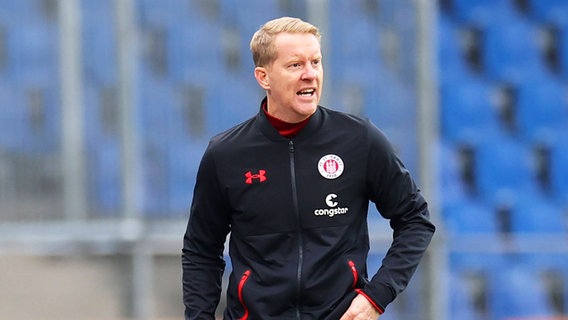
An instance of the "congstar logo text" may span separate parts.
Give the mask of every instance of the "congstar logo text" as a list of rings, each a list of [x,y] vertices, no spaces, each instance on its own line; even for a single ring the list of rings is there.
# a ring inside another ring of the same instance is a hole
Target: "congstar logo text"
[[[325,198],[325,202],[329,208],[319,209],[314,210],[314,215],[319,216],[327,216],[331,218],[337,215],[343,215],[347,213],[349,209],[346,207],[338,207],[339,203],[340,202],[336,201],[338,197],[336,194],[333,193],[328,195]]]

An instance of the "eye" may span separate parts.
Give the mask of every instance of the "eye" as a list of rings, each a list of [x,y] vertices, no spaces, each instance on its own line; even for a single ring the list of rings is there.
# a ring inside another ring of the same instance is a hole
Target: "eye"
[[[301,63],[297,62],[296,63],[292,63],[290,66],[290,67],[295,68],[297,68],[301,66]]]

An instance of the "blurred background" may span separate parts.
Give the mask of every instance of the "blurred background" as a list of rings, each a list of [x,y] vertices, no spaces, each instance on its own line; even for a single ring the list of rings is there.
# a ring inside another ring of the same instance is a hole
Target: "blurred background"
[[[255,30],[267,20],[286,15],[305,19],[321,27],[325,71],[324,106],[367,117],[384,130],[427,195],[438,233],[410,286],[380,319],[435,320],[567,319],[568,303],[568,0],[28,0],[0,0],[0,319],[182,319],[180,254],[198,163],[210,137],[256,114],[263,94],[254,80],[248,43]],[[370,273],[375,273],[392,237],[388,225],[371,206],[372,251],[369,262]]]

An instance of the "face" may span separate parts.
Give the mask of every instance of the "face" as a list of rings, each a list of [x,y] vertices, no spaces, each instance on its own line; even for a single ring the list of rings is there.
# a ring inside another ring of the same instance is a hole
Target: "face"
[[[314,35],[301,33],[281,33],[274,38],[277,55],[274,61],[268,66],[255,68],[255,76],[258,82],[267,93],[269,114],[281,120],[291,123],[302,122],[315,112],[321,97],[323,81],[323,69],[321,51],[319,42]]]

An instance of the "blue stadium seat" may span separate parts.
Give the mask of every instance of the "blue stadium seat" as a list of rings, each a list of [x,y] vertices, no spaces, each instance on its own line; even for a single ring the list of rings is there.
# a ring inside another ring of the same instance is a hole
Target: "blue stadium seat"
[[[86,86],[84,92],[85,145],[87,173],[87,177],[89,185],[89,204],[91,211],[100,216],[118,216],[122,203],[122,186],[121,182],[122,174],[119,121],[118,116],[118,105],[104,105],[103,91],[96,86]],[[111,115],[109,112],[117,112]]]
[[[500,132],[497,110],[493,104],[492,98],[494,91],[493,87],[485,81],[472,79],[471,81],[464,81],[448,83],[441,87],[441,126],[442,138],[450,142],[464,142],[474,144],[484,141]]]
[[[568,133],[566,130],[563,135],[564,139],[553,146],[551,154],[551,183],[553,192],[558,199],[568,207],[568,143],[565,139]]]
[[[562,209],[549,199],[531,192],[530,194],[524,194],[515,204],[511,209],[511,231],[516,234],[527,234],[534,233],[564,235],[567,231],[566,218]]]
[[[116,83],[118,75],[117,38],[117,27],[115,21],[115,12],[113,2],[108,0],[101,1],[97,0],[81,0],[82,20],[82,48],[84,77],[87,84],[106,85]]]
[[[525,79],[548,73],[540,46],[539,29],[527,19],[516,16],[512,17],[504,17],[491,23],[484,32],[482,47],[482,59],[484,67],[484,71],[492,80],[509,82],[510,83],[517,83]]]
[[[0,117],[0,150],[5,151],[16,149],[20,144],[20,138],[21,140],[20,131],[21,121],[19,120],[21,112],[23,109],[19,102],[18,98],[20,94],[16,89],[14,85],[7,82],[0,83],[0,104],[1,108]]]
[[[21,1],[6,1],[0,2],[0,24],[5,32],[4,45],[6,64],[5,68],[7,81],[22,83],[31,79],[38,81],[53,81],[53,76],[59,73],[59,49],[58,45],[59,34],[57,18],[49,13],[45,2],[37,0],[25,0]]]
[[[104,141],[100,140],[86,149],[87,175],[89,186],[89,196],[88,198],[90,209],[99,216],[118,216],[122,208],[122,174],[121,151],[119,141],[108,140]]]
[[[143,140],[150,144],[157,145],[161,144],[164,140],[170,138],[172,130],[176,130],[183,119],[178,113],[181,109],[181,101],[180,92],[176,91],[173,83],[166,81],[161,81],[148,76],[141,76],[141,80],[139,84],[138,91],[140,95],[137,99],[140,103],[139,107],[140,125]]]
[[[441,15],[438,20],[438,54],[439,72],[442,85],[456,81],[460,81],[463,79],[471,78],[473,76],[464,56],[464,54],[460,45],[460,36],[458,24],[457,24],[445,15]]]
[[[173,139],[168,144],[168,149],[166,154],[167,160],[167,164],[168,202],[168,208],[163,211],[174,216],[182,217],[187,214],[190,203],[191,196],[195,185],[195,181],[201,157],[207,145],[207,140],[190,141],[178,139]]]
[[[38,0],[21,0],[17,1],[9,0],[0,0],[0,21],[6,22],[10,25],[14,24],[14,23],[18,25],[27,24],[31,22],[39,22],[44,23],[50,20],[56,20],[56,16],[55,5],[51,7],[52,11],[47,10],[48,8],[46,1]]]
[[[453,274],[450,274],[449,283],[449,319],[472,320],[482,319],[483,315],[475,305],[475,300],[474,295],[472,292],[472,284],[465,277]]]
[[[222,41],[225,50],[236,50],[233,54],[237,54],[238,58],[235,62],[239,63],[237,71],[246,76],[250,75],[254,67],[251,53],[249,43],[253,35],[262,24],[269,20],[283,16],[300,16],[306,12],[301,10],[299,13],[291,13],[287,10],[299,10],[304,4],[299,1],[287,1],[285,5],[282,1],[269,1],[251,0],[245,1],[235,0],[219,1],[219,13],[218,24],[222,25],[225,30]]]
[[[528,269],[517,266],[510,266],[498,270],[490,283],[488,299],[489,307],[491,311],[492,319],[509,319],[527,317],[550,317],[555,315],[550,301],[543,283],[536,278],[533,270]]]
[[[513,197],[511,200],[514,201],[516,196],[537,190],[535,174],[533,164],[533,156],[530,151],[529,147],[511,138],[504,136],[497,136],[492,140],[478,146],[476,151],[475,162],[476,179],[478,190],[481,196],[485,198],[489,201],[510,201],[509,197]]]
[[[440,190],[444,190],[443,197],[440,198],[442,208],[445,212],[447,206],[452,206],[467,200],[471,193],[470,185],[464,179],[463,173],[464,167],[464,159],[461,157],[459,149],[451,144],[443,142],[441,142],[438,150],[439,154],[438,158],[440,165]]]
[[[468,199],[445,207],[444,210],[445,223],[448,232],[457,235],[470,235],[474,234],[483,235],[486,237],[498,236],[499,230],[496,214],[494,208],[478,200]]]
[[[381,36],[381,31],[377,22],[373,17],[373,13],[366,10],[365,1],[360,0],[351,2],[341,1],[336,1],[329,6],[330,22],[329,27],[330,31],[328,35],[323,35],[323,42],[329,44],[330,48],[329,54],[329,58],[324,58],[324,63],[330,63],[330,70],[333,74],[334,78],[355,80],[364,79],[368,81],[372,79],[376,74],[380,74],[384,68],[382,66],[380,46]],[[361,44],[364,44],[365,50],[361,50]]]
[[[59,74],[59,51],[58,44],[59,34],[55,23],[50,24],[33,21],[19,26],[15,26],[7,28],[7,67],[8,75],[12,81],[22,84],[26,82],[38,82],[45,83],[53,82],[54,76]]]
[[[143,169],[143,215],[150,217],[182,217],[186,215],[190,204],[199,162],[207,144],[207,140],[184,140],[179,137],[172,137],[161,144],[144,144]]]
[[[559,35],[560,37],[559,42],[559,52],[561,52],[560,58],[560,62],[561,74],[564,80],[568,80],[568,23],[560,30]]]
[[[8,86],[12,91],[8,98],[10,99],[12,104],[5,107],[7,115],[6,121],[11,132],[7,134],[6,147],[11,148],[12,151],[30,154],[47,154],[58,152],[61,142],[61,112],[59,100],[59,92],[57,84],[53,85],[45,84],[40,85],[35,83],[32,85],[22,85]]]
[[[168,174],[167,151],[167,145],[162,145],[145,143],[141,145],[142,149],[142,156],[140,160],[142,169],[141,202],[141,210],[143,215],[150,217],[156,216],[159,217],[168,212],[169,208]]]
[[[200,19],[192,21],[185,21],[181,20],[176,22],[176,26],[166,31],[166,43],[167,63],[168,73],[174,80],[188,82],[212,84],[221,80],[225,72],[223,61],[224,61],[221,38],[222,39],[220,24]]]
[[[534,17],[540,22],[547,23],[552,23],[556,25],[568,25],[568,2],[564,0],[531,0],[527,1],[529,13]]]
[[[568,128],[568,100],[566,97],[566,84],[553,78],[547,78],[538,77],[525,80],[518,86],[517,97],[517,110],[516,108],[518,128],[522,136],[530,141],[554,141],[564,128]]]
[[[150,27],[162,27],[167,26],[171,27],[174,22],[181,20],[182,14],[187,14],[191,13],[185,5],[191,1],[164,0],[160,1],[148,0],[137,0],[139,18],[142,25]]]
[[[251,74],[248,79],[233,75],[227,75],[223,80],[225,84],[221,87],[208,91],[208,97],[206,109],[206,116],[208,135],[211,136],[232,127],[240,122],[252,117],[260,110],[260,101],[265,96]]]
[[[453,16],[461,23],[479,26],[485,26],[501,19],[505,16],[513,15],[514,8],[512,0],[479,0],[475,1],[467,0],[452,0],[452,6]]]
[[[410,134],[416,130],[417,122],[415,109],[417,105],[417,99],[415,94],[409,85],[386,70],[383,70],[381,75],[376,76],[375,80],[361,86],[362,91],[360,95],[353,97],[356,104],[361,104],[360,110],[352,109],[355,105],[346,105],[344,110],[353,113],[361,113],[362,116],[367,117],[384,131],[396,148],[408,169],[414,172],[418,170],[416,147],[418,136]],[[339,99],[333,101],[342,101],[342,103],[347,103],[344,96],[337,92]],[[345,80],[347,85],[349,85],[349,78]]]
[[[225,0],[219,2],[220,8],[220,21],[239,28],[241,34],[249,41],[253,34],[263,23],[269,20],[283,16],[284,12],[280,6],[279,1],[269,1],[251,0],[247,1],[235,0]],[[254,7],[254,11],[250,9]]]

